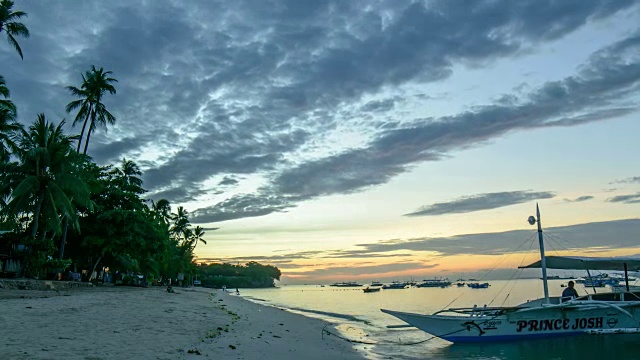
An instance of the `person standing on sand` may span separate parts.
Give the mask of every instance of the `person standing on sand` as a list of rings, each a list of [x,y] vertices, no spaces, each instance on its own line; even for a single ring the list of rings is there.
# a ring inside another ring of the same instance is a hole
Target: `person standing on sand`
[[[237,287],[236,290],[236,295],[240,295],[239,289]]]

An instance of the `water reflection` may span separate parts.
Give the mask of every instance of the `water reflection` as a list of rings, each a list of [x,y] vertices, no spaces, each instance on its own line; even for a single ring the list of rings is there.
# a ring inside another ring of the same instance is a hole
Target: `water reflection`
[[[625,334],[625,335],[588,336],[568,337],[561,338],[487,344],[468,344],[452,345],[432,350],[425,358],[432,359],[517,359],[527,360],[531,359],[566,360],[581,359],[614,358],[618,359],[627,358],[639,358],[640,335]]]

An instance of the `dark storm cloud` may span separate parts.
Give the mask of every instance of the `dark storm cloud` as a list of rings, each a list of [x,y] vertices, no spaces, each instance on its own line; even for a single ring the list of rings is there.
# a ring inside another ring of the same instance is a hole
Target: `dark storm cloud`
[[[26,57],[23,62],[6,46],[0,47],[0,64],[24,123],[31,123],[39,111],[56,118],[73,117],[64,113],[64,105],[72,100],[63,86],[80,84],[80,74],[93,65],[113,71],[119,93],[104,100],[119,122],[106,133],[99,129],[88,151],[100,163],[124,157],[135,159],[148,152],[158,155],[157,161],[143,163],[145,186],[153,197],[166,197],[172,202],[190,201],[208,191],[201,184],[217,175],[230,176],[242,174],[268,175],[274,180],[256,194],[233,197],[211,208],[195,211],[201,221],[217,221],[264,215],[295,206],[295,202],[331,194],[350,193],[383,183],[420,162],[440,159],[453,150],[463,149],[512,131],[547,126],[566,126],[607,119],[630,111],[619,102],[638,85],[638,58],[630,55],[638,47],[636,35],[596,55],[578,75],[550,84],[515,102],[478,107],[461,114],[433,119],[416,119],[409,128],[401,115],[390,115],[386,123],[374,122],[370,130],[376,138],[366,146],[323,158],[305,159],[304,150],[343,121],[340,108],[349,108],[353,120],[399,109],[398,100],[384,96],[384,88],[446,79],[459,64],[480,67],[505,57],[519,56],[545,42],[563,37],[591,21],[605,18],[633,5],[634,1],[503,1],[458,3],[451,1],[412,2],[380,1],[363,6],[357,2],[341,1],[180,2],[176,1],[129,2],[123,1],[71,3],[45,0],[19,3],[16,7],[27,12],[31,38],[20,41]]]
[[[452,201],[432,204],[424,206],[413,212],[403,215],[406,216],[428,216],[449,214],[464,213],[492,209],[538,200],[551,198],[556,195],[551,192],[511,191],[513,192],[502,192],[481,194],[463,197]]]
[[[636,194],[623,195],[615,196],[611,198],[607,199],[607,202],[617,203],[634,204],[640,204],[640,193],[636,193]]]
[[[532,241],[537,241],[535,230],[515,230],[507,232],[472,234],[447,237],[386,241],[373,244],[362,244],[356,245],[366,252],[380,253],[398,251],[423,251],[436,252],[442,255],[502,255],[506,253],[523,252],[529,251]],[[640,219],[630,219],[605,222],[598,222],[559,227],[545,228],[545,242],[550,243],[555,250],[581,250],[591,248],[600,248],[601,252],[614,249],[638,247],[637,235],[640,230]]]
[[[563,200],[566,202],[572,203],[588,201],[594,199],[594,196],[586,195],[585,196],[581,196],[574,199],[570,199],[566,198]]]

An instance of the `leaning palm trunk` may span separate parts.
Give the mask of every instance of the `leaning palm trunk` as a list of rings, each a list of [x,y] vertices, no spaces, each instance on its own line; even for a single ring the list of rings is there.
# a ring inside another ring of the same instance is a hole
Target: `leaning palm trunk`
[[[87,136],[84,147],[83,154],[86,155],[88,147],[90,137],[91,133],[91,125],[87,133]]]
[[[89,117],[92,112],[92,105],[93,107],[92,103],[89,108],[89,112],[87,114],[85,121],[84,121],[79,140],[78,139],[77,153],[80,153],[80,149],[86,126],[89,120]],[[85,148],[85,155],[86,153],[86,146]]]
[[[100,255],[94,264],[90,273],[89,272],[88,282],[92,282],[91,281],[93,278],[93,274],[95,271],[98,265],[101,260],[103,255]]]

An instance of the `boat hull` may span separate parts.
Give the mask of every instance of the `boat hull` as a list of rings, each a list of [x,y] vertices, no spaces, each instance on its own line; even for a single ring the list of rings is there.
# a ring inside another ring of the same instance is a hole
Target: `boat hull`
[[[638,318],[640,314],[633,309],[629,310],[630,316],[613,309],[597,307],[588,310],[570,307],[558,308],[548,308],[542,307],[534,309],[520,309],[494,316],[488,315],[475,316],[463,315],[427,315],[380,309],[385,313],[397,317],[410,325],[435,336],[454,343],[472,343],[510,341],[532,339],[561,337],[581,335],[594,330],[608,330],[628,328],[636,328],[638,324],[632,317]]]

